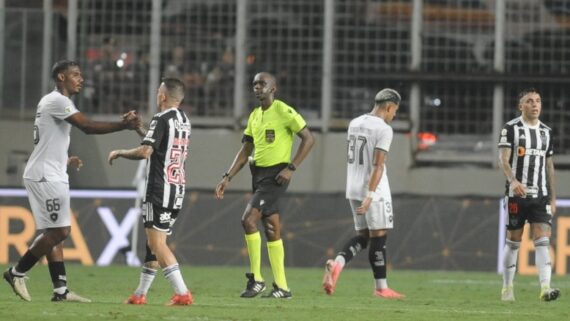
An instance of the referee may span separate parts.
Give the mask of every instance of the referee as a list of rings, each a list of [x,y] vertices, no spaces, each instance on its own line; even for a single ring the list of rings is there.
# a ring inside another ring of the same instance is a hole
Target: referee
[[[243,215],[242,220],[250,262],[250,273],[246,273],[247,281],[246,289],[241,293],[241,297],[252,298],[265,290],[266,286],[261,273],[261,238],[257,222],[262,221],[264,227],[269,257],[274,279],[273,290],[263,297],[274,298],[291,298],[291,292],[287,284],[284,267],[284,249],[281,237],[281,228],[278,204],[278,200],[285,192],[294,172],[308,154],[314,143],[314,139],[301,115],[282,101],[274,99],[276,88],[276,78],[265,71],[255,75],[253,82],[253,92],[261,104],[251,112],[242,140],[242,145],[229,169],[223,176],[221,181],[216,187],[215,194],[217,199],[223,199],[224,192],[231,180],[243,167],[255,148],[255,154],[251,163],[253,195],[248,204]],[[290,159],[295,134],[301,138],[301,142],[292,161]]]

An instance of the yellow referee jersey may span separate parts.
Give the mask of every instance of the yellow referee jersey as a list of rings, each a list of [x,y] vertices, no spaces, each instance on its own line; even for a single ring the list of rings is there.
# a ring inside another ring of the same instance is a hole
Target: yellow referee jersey
[[[264,111],[261,106],[255,108],[250,115],[248,121],[244,134],[253,138],[255,151],[254,159],[257,166],[263,167],[267,167],[282,163],[289,163],[290,159],[294,136],[306,126],[306,122],[299,113],[285,103],[279,100],[274,100],[272,104],[268,109]]]

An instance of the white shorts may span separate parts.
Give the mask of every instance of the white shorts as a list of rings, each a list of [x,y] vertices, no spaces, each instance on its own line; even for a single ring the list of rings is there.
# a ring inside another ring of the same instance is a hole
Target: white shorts
[[[372,230],[389,229],[393,229],[393,209],[390,195],[386,196],[381,196],[380,200],[372,202],[366,214],[360,215],[356,213],[356,208],[360,207],[363,202],[359,200],[349,200],[353,215],[355,230],[359,231],[366,229]]]
[[[27,191],[30,204],[35,221],[37,230],[49,228],[65,227],[71,225],[70,216],[70,201],[69,184],[62,182],[41,182],[29,180],[24,180],[24,184]]]

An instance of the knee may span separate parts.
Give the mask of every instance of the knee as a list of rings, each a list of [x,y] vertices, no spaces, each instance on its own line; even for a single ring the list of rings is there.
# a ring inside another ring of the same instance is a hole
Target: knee
[[[243,227],[245,231],[253,231],[257,229],[257,222],[255,218],[251,215],[247,215],[247,214],[243,216],[241,222]]]
[[[280,233],[279,226],[269,223],[267,223],[263,226],[265,227],[265,232],[267,239],[272,240],[274,240]]]

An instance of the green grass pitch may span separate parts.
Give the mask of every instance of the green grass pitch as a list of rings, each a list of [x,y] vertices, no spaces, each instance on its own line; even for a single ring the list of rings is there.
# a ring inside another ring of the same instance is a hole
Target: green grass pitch
[[[148,320],[173,321],[177,320],[200,321],[227,320],[345,320],[349,321],[372,320],[378,321],[415,320],[517,320],[570,320],[570,306],[567,301],[570,284],[568,277],[553,277],[553,284],[562,289],[562,298],[553,302],[539,302],[537,278],[517,275],[515,286],[517,301],[506,303],[500,301],[501,277],[494,273],[404,271],[392,271],[389,275],[389,283],[393,288],[406,294],[407,298],[401,301],[393,301],[372,297],[373,284],[370,270],[346,268],[341,275],[336,292],[333,296],[326,296],[321,288],[322,269],[287,268],[288,280],[294,296],[291,300],[259,299],[239,299],[239,294],[245,285],[245,267],[206,267],[184,266],[182,270],[196,302],[190,307],[164,307],[171,294],[171,290],[166,280],[160,275],[156,278],[148,297],[149,304],[145,306],[130,306],[122,303],[138,284],[139,268],[121,266],[101,267],[85,267],[68,263],[69,288],[93,300],[91,304],[63,303],[50,303],[51,284],[46,266],[38,266],[29,273],[28,286],[33,302],[25,302],[16,297],[3,279],[0,288],[0,321],[41,320],[70,321],[105,320]],[[264,267],[265,279],[271,283],[271,273],[268,267]],[[7,266],[0,266],[4,271]]]

